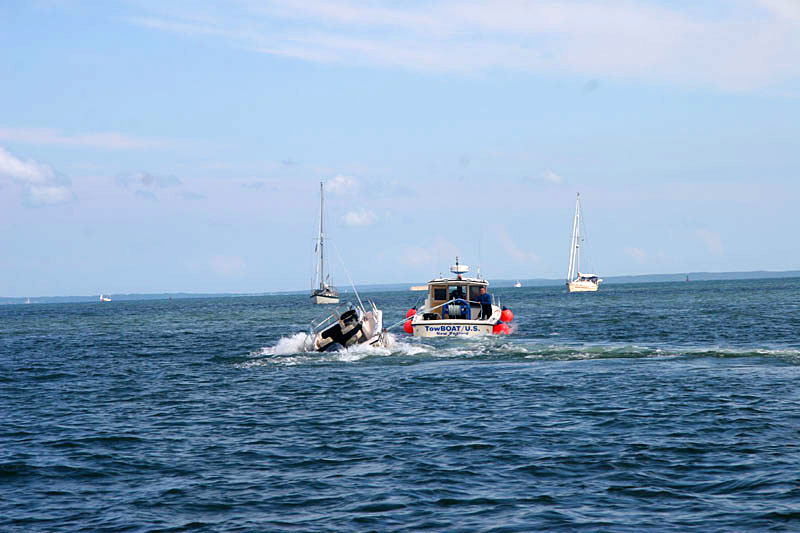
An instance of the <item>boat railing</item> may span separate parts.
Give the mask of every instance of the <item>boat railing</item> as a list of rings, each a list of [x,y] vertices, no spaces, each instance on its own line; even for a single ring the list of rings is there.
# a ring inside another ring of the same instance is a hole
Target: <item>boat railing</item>
[[[311,328],[312,332],[317,332],[326,328],[335,322],[338,321],[341,314],[350,309],[354,309],[355,307],[350,301],[345,304],[341,304],[336,307],[327,315],[317,320],[311,320]]]

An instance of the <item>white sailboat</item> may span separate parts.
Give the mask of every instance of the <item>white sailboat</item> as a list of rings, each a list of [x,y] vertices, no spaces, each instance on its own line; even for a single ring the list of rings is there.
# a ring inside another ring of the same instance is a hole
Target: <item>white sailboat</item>
[[[101,293],[99,300],[101,302],[108,302],[112,301],[111,297],[107,297],[102,294]]]
[[[312,279],[311,295],[312,301],[316,304],[335,304],[339,303],[339,294],[336,288],[328,284],[329,279],[325,277],[324,246],[324,228],[323,224],[324,216],[324,204],[323,183],[320,181],[320,208],[319,231],[315,249],[317,256],[316,270],[315,275],[318,281],[318,287]]]
[[[519,281],[517,281],[514,285],[515,288],[521,288],[522,286],[521,282]]]
[[[581,231],[582,225],[581,217],[580,194],[577,192],[572,234],[569,265],[566,283],[569,292],[592,292],[597,291],[599,285],[603,280],[593,273],[585,273],[581,272],[581,250],[584,240],[584,236]]]

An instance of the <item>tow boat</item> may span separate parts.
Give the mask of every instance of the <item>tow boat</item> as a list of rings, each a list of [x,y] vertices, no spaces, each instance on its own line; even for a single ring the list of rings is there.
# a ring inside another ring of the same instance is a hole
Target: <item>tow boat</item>
[[[382,311],[375,306],[374,302],[367,301],[372,306],[368,312],[360,301],[358,306],[349,303],[338,306],[329,314],[311,325],[310,345],[305,347],[309,351],[316,351],[321,352],[341,350],[359,344],[375,346],[385,344],[386,336],[383,326]]]
[[[488,281],[480,277],[480,268],[476,278],[465,277],[470,268],[466,265],[459,264],[457,257],[456,264],[451,267],[450,271],[454,276],[433,279],[427,283],[427,296],[419,309],[413,308],[408,311],[404,329],[408,333],[416,337],[448,337],[452,336],[471,337],[511,333],[508,325],[513,319],[513,313],[509,309],[501,308],[499,300],[492,295],[491,312],[488,317],[482,316],[480,301],[480,287],[488,288]]]

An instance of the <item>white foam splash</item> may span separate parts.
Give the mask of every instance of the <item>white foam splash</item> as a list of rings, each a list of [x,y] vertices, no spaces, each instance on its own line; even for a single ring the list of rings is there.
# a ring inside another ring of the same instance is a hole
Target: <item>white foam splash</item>
[[[313,338],[306,333],[300,332],[288,337],[281,337],[275,346],[262,348],[258,355],[289,355],[307,352]]]
[[[412,356],[425,353],[435,353],[435,348],[421,344],[404,342],[392,334],[388,333],[383,344],[375,346],[359,344],[340,351],[318,353],[311,351],[312,336],[306,333],[300,332],[288,337],[281,337],[275,345],[265,347],[252,354],[257,357],[267,356],[269,359],[257,359],[240,364],[241,367],[248,367],[277,364],[289,366],[293,365],[326,362],[357,362],[369,357],[381,356],[408,355]]]

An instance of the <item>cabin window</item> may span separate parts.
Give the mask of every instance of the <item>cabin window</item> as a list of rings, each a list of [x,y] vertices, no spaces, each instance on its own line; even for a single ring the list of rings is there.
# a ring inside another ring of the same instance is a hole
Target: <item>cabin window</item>
[[[433,292],[433,299],[439,301],[443,301],[447,299],[447,291],[445,287],[434,287]]]
[[[480,291],[480,286],[476,285],[475,285],[469,287],[469,300],[475,302],[479,300],[480,294],[479,289]]]
[[[449,299],[464,299],[466,295],[465,285],[450,285],[450,292]]]

